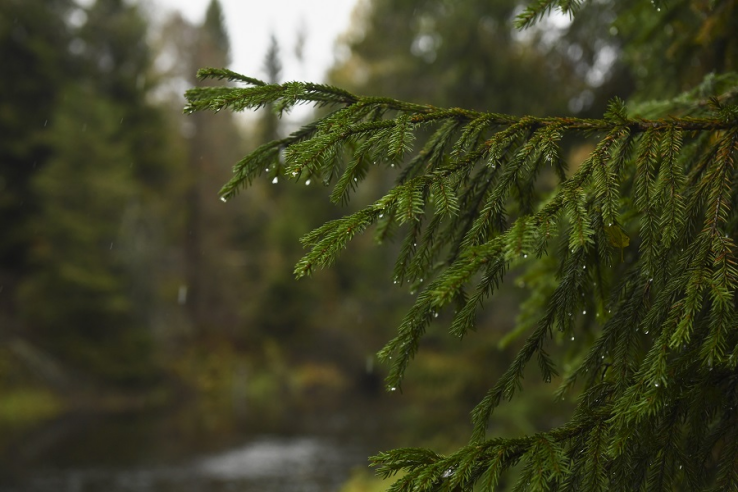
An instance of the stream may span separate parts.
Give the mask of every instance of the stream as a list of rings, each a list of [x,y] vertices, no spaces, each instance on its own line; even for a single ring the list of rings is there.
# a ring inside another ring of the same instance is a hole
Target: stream
[[[369,456],[389,447],[387,436],[393,433],[378,402],[337,401],[319,408],[272,411],[253,411],[237,418],[198,411],[181,410],[142,414],[138,413],[108,416],[82,415],[67,416],[16,437],[0,451],[0,492],[207,492],[338,491],[354,469],[367,466]]]

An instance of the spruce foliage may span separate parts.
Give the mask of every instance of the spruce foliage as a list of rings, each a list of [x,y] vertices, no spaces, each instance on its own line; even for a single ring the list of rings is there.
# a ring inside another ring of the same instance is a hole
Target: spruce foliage
[[[332,111],[287,137],[263,145],[236,164],[233,178],[223,187],[222,198],[229,199],[266,171],[294,181],[314,180],[333,186],[332,202],[347,202],[367,174],[385,168],[399,172],[396,185],[377,201],[349,215],[329,222],[302,237],[307,252],[294,269],[298,279],[331,265],[353,237],[374,227],[379,240],[395,236],[402,244],[394,271],[394,282],[410,284],[418,293],[415,303],[379,356],[391,366],[386,382],[389,391],[401,390],[405,370],[418,351],[421,338],[442,311],[452,320],[448,331],[460,339],[475,329],[476,313],[508,275],[525,275],[534,285],[513,336],[527,336],[514,360],[472,412],[473,430],[469,444],[447,456],[425,449],[394,449],[371,459],[382,476],[399,476],[390,491],[494,490],[507,470],[517,467],[519,480],[513,490],[738,490],[738,342],[736,238],[738,226],[735,158],[738,140],[738,74],[710,75],[701,85],[673,99],[630,106],[615,98],[601,119],[517,116],[404,102],[390,98],[358,96],[330,85],[296,82],[270,84],[223,69],[200,70],[201,79],[223,79],[246,86],[199,87],[188,91],[186,112],[256,109],[271,106],[280,114],[304,103]],[[542,433],[508,440],[486,434],[496,408],[522,390],[527,367],[536,365],[544,382],[561,381],[558,396],[579,391],[578,407],[567,423]],[[549,351],[553,345],[588,338],[576,366],[562,375]],[[519,15],[519,26],[529,26],[554,8],[574,13],[580,1],[540,0]],[[562,141],[583,137],[594,142],[592,153],[577,167],[567,162]],[[555,287],[544,295],[535,286],[550,283]],[[717,8],[735,2],[716,2]]]

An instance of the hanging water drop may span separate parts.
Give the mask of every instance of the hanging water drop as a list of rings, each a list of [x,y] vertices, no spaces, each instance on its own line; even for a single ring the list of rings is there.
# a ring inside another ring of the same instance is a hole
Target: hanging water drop
[[[584,264],[583,269],[586,269],[586,265],[585,266]]]
[[[308,179],[305,181],[305,185],[308,186],[310,185],[311,181],[312,180]]]
[[[657,382],[655,382],[654,385],[655,387],[659,387],[659,383]]]
[[[223,202],[226,202],[227,201],[226,197],[223,196],[219,199]]]
[[[391,387],[390,390],[391,391],[393,392],[396,391],[396,387]]]
[[[523,258],[527,258],[528,256],[529,255],[525,254],[524,253]]]
[[[586,315],[586,310],[583,310],[582,313],[584,315]]]
[[[380,219],[383,218],[384,214],[382,213],[380,213],[379,216]]]
[[[434,311],[433,316],[434,314],[434,318],[438,318],[439,314],[439,313]]]
[[[572,342],[573,340],[574,342],[575,338],[572,334],[571,339]]]
[[[272,184],[277,184],[278,182],[278,177],[274,177],[272,181]]]

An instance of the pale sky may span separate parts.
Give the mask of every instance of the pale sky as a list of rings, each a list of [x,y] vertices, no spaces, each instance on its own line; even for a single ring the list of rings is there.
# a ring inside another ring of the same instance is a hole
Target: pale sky
[[[356,0],[220,0],[223,8],[232,49],[232,63],[230,68],[234,71],[258,78],[264,78],[263,59],[268,47],[270,34],[274,32],[280,45],[283,68],[283,80],[323,81],[325,72],[332,64],[334,59],[334,43],[338,35],[347,30]],[[179,9],[185,18],[195,23],[201,23],[210,0],[148,0],[148,4],[154,8],[159,17],[168,9]],[[295,45],[301,28],[305,32],[304,63],[300,66],[295,55]]]

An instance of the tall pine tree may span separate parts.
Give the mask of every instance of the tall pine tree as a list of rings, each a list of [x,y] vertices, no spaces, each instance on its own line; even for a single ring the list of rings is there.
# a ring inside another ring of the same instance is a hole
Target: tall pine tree
[[[272,104],[282,112],[304,103],[334,110],[284,138],[263,145],[237,163],[234,176],[221,193],[228,200],[268,168],[286,179],[334,182],[331,199],[338,204],[349,199],[370,171],[397,173],[396,185],[385,195],[356,212],[324,224],[301,239],[308,252],[294,268],[298,279],[331,265],[355,236],[374,226],[380,239],[392,234],[403,239],[392,280],[417,292],[416,302],[379,356],[390,366],[386,389],[399,392],[405,372],[431,322],[448,320],[450,335],[461,338],[476,329],[477,311],[507,278],[524,276],[531,296],[523,305],[527,319],[514,332],[525,339],[510,367],[496,379],[472,413],[473,430],[469,444],[446,456],[428,449],[402,448],[378,454],[372,461],[382,476],[400,474],[390,491],[492,490],[502,483],[511,468],[519,473],[514,490],[738,490],[738,330],[735,243],[738,226],[735,155],[738,147],[738,75],[733,73],[738,55],[736,0],[664,3],[633,0],[619,3],[614,29],[633,37],[625,48],[645,97],[649,95],[646,79],[668,60],[676,66],[677,79],[660,80],[662,100],[628,105],[614,98],[602,118],[515,116],[475,109],[445,108],[384,97],[363,97],[329,85],[297,82],[271,84],[223,69],[202,69],[200,77],[244,83],[247,88],[203,87],[189,90],[187,112],[254,109]],[[486,433],[496,408],[523,390],[523,377],[537,373],[544,382],[558,384],[557,395],[578,394],[577,407],[566,423],[543,432],[510,439]],[[538,0],[517,16],[519,28],[529,28],[555,8],[573,16],[584,1]],[[574,137],[591,139],[593,151],[575,168],[565,158],[561,146]],[[576,362],[565,369],[551,354],[555,345],[571,347]],[[692,65],[714,70],[698,83],[682,72]],[[595,1],[585,12],[603,8]]]

